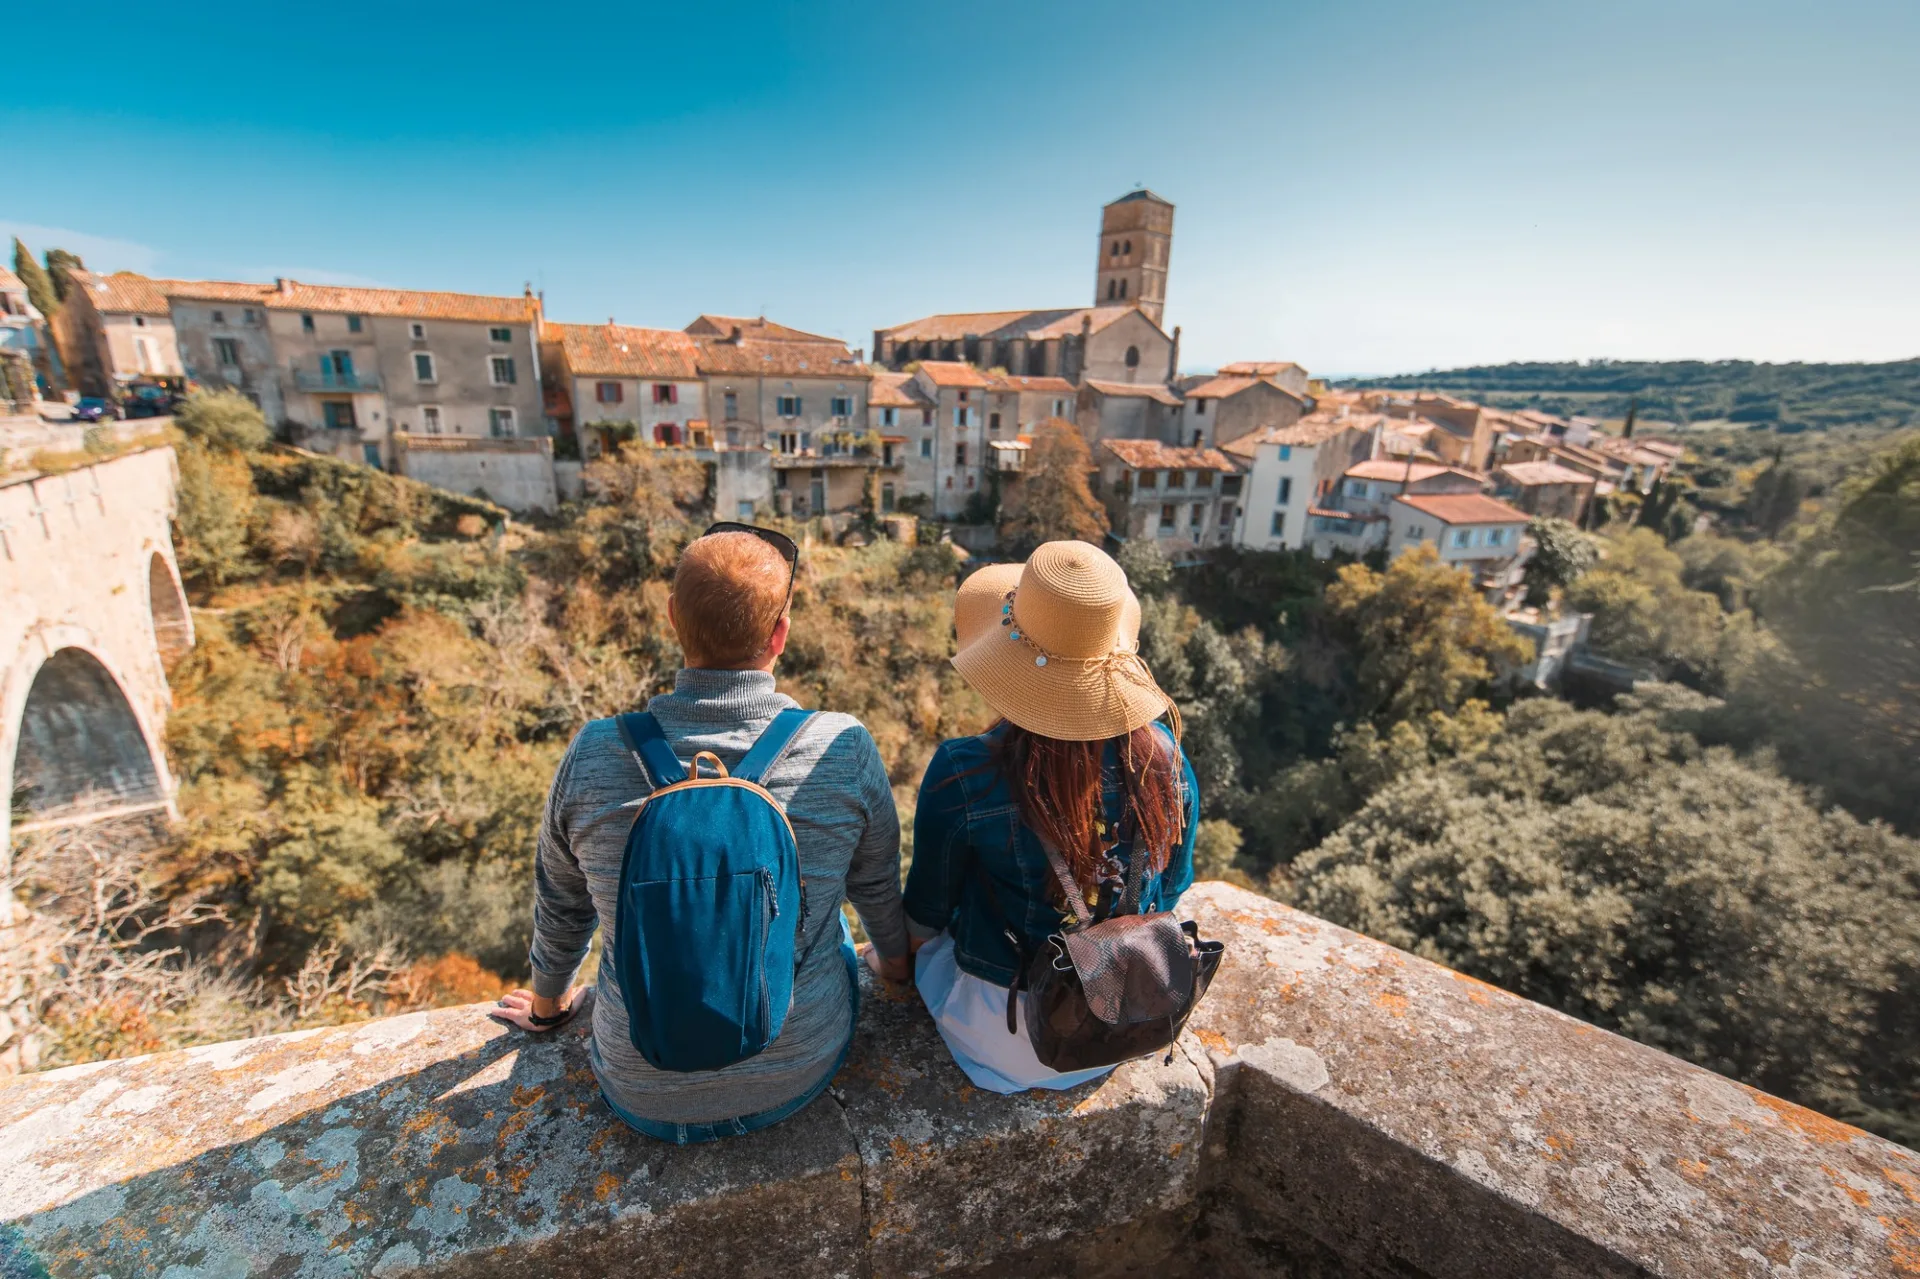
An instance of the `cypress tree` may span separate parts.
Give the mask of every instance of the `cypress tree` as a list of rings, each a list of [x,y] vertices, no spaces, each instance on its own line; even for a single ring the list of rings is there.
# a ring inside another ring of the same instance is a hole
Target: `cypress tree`
[[[14,271],[26,286],[30,303],[50,320],[59,307],[59,299],[45,270],[16,235],[14,239]]]
[[[79,255],[61,248],[50,248],[45,255],[46,270],[53,292],[60,303],[64,304],[67,297],[69,282],[66,272],[67,267],[84,269],[84,263]]]

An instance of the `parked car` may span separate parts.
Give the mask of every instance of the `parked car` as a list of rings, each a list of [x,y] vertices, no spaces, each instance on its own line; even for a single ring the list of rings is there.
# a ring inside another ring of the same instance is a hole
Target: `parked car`
[[[98,422],[120,416],[118,409],[111,401],[96,397],[82,397],[71,412],[75,421]]]
[[[123,416],[130,419],[146,418],[171,414],[179,399],[167,387],[152,383],[138,382],[127,386]]]

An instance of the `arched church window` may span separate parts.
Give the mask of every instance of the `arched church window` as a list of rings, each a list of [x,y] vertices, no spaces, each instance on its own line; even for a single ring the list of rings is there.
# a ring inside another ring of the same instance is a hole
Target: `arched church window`
[[[1140,353],[1137,346],[1129,346],[1125,354],[1125,363],[1128,368],[1135,368],[1139,365],[1140,359]]]

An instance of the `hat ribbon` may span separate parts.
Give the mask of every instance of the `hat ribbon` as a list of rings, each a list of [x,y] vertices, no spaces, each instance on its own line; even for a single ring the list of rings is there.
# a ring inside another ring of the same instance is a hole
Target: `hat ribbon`
[[[1073,662],[1089,669],[1117,676],[1159,697],[1165,705],[1171,727],[1177,741],[1182,735],[1183,724],[1177,705],[1159,686],[1146,662],[1135,649],[1115,647],[1105,654],[1090,658],[1064,658],[1046,651],[1018,622],[1014,612],[1017,592],[1016,588],[1007,591],[1004,597],[1001,622],[1010,639],[1021,643],[1034,654],[1034,666],[1043,668],[1055,662]]]

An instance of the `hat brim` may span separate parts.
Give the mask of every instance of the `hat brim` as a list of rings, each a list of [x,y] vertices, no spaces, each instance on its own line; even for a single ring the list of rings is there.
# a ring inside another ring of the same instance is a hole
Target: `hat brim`
[[[1062,659],[1036,664],[1037,654],[1023,642],[1011,638],[1007,629],[992,625],[957,652],[951,663],[993,711],[1017,726],[1062,741],[1098,741],[1127,734],[1159,718],[1167,709],[1167,698],[1156,686],[1131,679],[1110,665]]]
[[[1002,603],[1007,593],[1018,586],[1025,565],[1016,562],[990,565],[978,570],[965,579],[957,590],[953,610],[957,647],[963,649],[982,636],[998,629]],[[1137,598],[1129,586],[1119,622],[1119,647],[1132,651],[1137,648],[1142,611]]]

